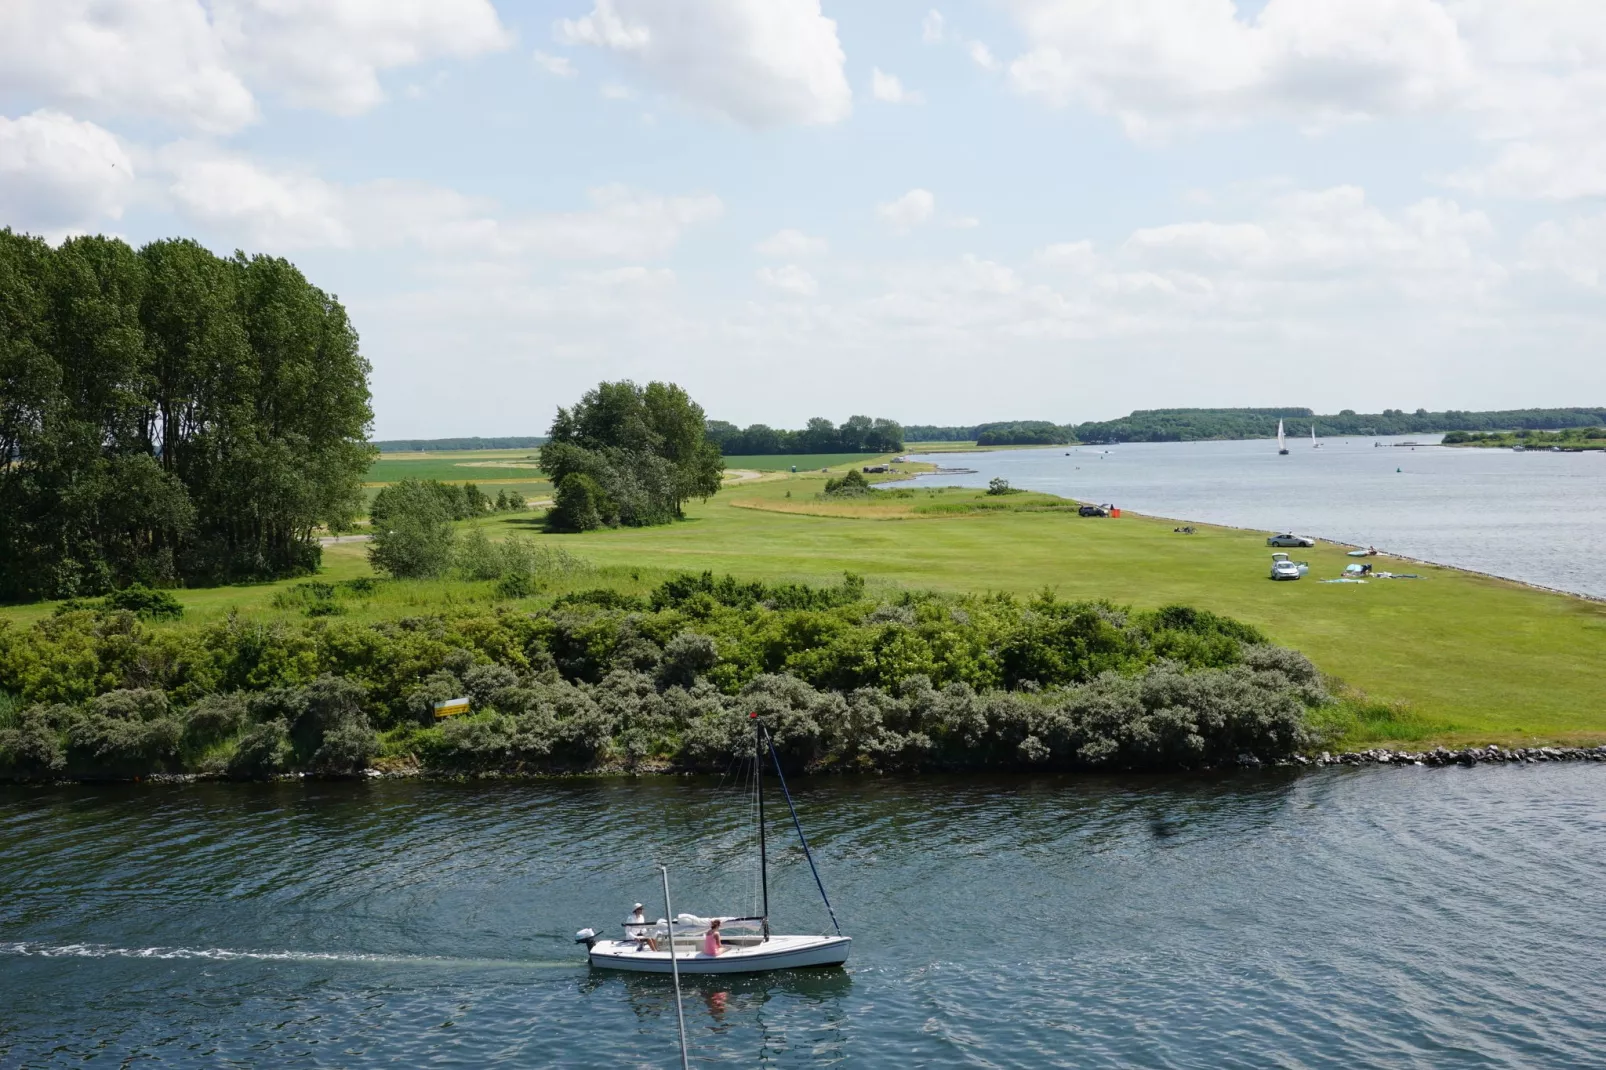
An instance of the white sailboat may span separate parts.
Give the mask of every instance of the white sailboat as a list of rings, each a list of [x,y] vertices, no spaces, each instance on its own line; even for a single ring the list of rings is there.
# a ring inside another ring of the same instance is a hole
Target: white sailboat
[[[1320,444],[1317,440],[1314,424],[1311,425],[1311,440],[1313,448],[1320,448]]]
[[[839,966],[845,963],[851,950],[851,937],[843,935],[825,890],[784,779],[776,750],[766,728],[754,713],[755,747],[755,792],[757,808],[761,911],[747,917],[720,917],[722,951],[715,956],[703,952],[703,939],[713,919],[679,912],[672,922],[662,919],[644,926],[625,922],[625,939],[601,939],[592,928],[581,929],[575,940],[586,945],[592,967],[651,973],[726,974],[763,972],[794,968]],[[834,934],[810,935],[784,935],[771,933],[767,872],[767,850],[762,771],[767,757],[773,765],[805,855],[835,930]]]
[[[1277,431],[1277,437],[1278,451],[1279,455],[1288,455],[1289,451],[1286,446],[1285,436],[1284,421],[1279,419]]]

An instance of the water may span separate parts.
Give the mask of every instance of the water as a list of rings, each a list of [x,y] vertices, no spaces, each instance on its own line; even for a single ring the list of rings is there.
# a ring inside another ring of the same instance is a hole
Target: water
[[[694,1065],[771,1066],[1573,1067],[1606,1065],[1606,766],[1577,764],[1505,767],[1332,769],[1205,778],[814,780],[797,793],[831,893],[856,947],[847,971],[685,981]],[[655,859],[672,864],[677,909],[735,909],[750,886],[743,807],[709,781],[678,779],[463,785],[404,782],[0,789],[0,1065],[331,1066],[672,1066],[677,1031],[668,979],[590,971],[571,936],[580,925],[613,926],[637,899],[657,904]],[[778,848],[771,892],[783,927],[806,932],[827,925],[798,850]]]
[[[1596,597],[1606,597],[1606,556],[1599,553],[1600,535],[1606,528],[1606,452],[1563,454],[1487,449],[1381,446],[1404,439],[1325,439],[1320,450],[1301,440],[1290,441],[1290,456],[1278,456],[1274,442],[1250,441],[1130,444],[919,456],[918,460],[978,470],[975,475],[922,477],[918,483],[978,486],[999,475],[1018,488],[1050,492],[1085,501],[1108,502],[1145,514],[1267,530],[1289,530]]]

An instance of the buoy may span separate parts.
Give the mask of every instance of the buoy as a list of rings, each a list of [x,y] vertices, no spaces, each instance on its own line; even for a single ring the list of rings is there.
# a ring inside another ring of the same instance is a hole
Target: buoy
[[[1397,467],[1396,471],[1398,472],[1396,473],[1402,473],[1402,469],[1398,467]]]

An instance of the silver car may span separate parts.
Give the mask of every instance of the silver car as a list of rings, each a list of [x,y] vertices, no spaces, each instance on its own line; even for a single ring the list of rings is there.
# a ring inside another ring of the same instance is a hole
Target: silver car
[[[1266,544],[1275,547],[1285,547],[1306,548],[1316,546],[1316,540],[1312,538],[1288,533],[1274,535],[1268,538]]]

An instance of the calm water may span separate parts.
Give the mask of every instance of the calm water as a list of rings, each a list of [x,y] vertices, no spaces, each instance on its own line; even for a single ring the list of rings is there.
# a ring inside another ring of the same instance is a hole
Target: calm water
[[[1606,554],[1601,553],[1606,524],[1606,452],[1563,454],[1501,450],[1375,446],[1403,439],[1326,439],[1319,450],[1296,438],[1284,458],[1270,441],[1131,444],[925,456],[919,459],[978,470],[974,476],[925,476],[920,482],[981,487],[993,476],[1003,476],[1014,486],[1118,505],[1141,513],[1268,530],[1290,530],[1598,597],[1606,597]]]
[[[696,1065],[1339,1067],[1606,1066],[1606,767],[1574,765],[1498,768],[1332,770],[1222,778],[809,782],[799,794],[835,902],[857,944],[849,970],[762,979],[688,979],[687,1014]],[[740,806],[711,783],[678,780],[469,785],[392,782],[0,790],[0,1066],[139,1065],[199,1066],[672,1066],[677,1055],[668,980],[591,972],[570,937],[581,924],[613,925],[636,898],[655,903],[655,858],[674,866],[677,909],[733,909],[746,885]],[[774,894],[787,929],[825,924],[796,851],[779,857]]]

